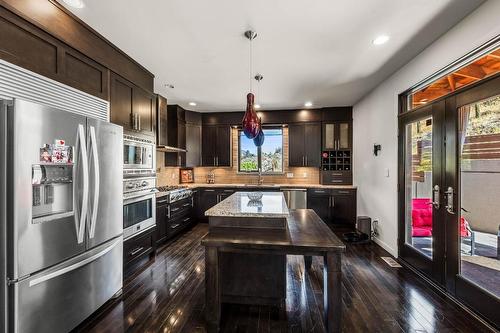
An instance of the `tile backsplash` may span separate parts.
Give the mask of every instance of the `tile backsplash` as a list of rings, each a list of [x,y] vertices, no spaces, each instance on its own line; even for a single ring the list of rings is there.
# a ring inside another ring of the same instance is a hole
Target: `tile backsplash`
[[[214,172],[216,183],[229,184],[233,183],[238,184],[250,184],[258,182],[258,175],[238,173],[238,131],[232,128],[232,167],[198,167],[194,168],[195,183],[206,183],[207,173]],[[283,132],[284,170],[284,174],[274,175],[263,175],[263,179],[264,183],[272,183],[281,184],[285,183],[292,184],[319,184],[319,168],[305,167],[288,167],[288,129],[284,128]],[[157,156],[157,184],[158,186],[179,184],[179,167],[164,167],[164,154],[158,151]],[[293,174],[292,178],[287,177],[288,174]]]

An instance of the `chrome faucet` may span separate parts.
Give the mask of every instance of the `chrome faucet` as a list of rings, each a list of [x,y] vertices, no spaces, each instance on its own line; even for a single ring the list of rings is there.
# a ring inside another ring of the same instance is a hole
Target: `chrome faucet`
[[[261,168],[258,168],[258,185],[262,185],[263,183],[262,171]]]

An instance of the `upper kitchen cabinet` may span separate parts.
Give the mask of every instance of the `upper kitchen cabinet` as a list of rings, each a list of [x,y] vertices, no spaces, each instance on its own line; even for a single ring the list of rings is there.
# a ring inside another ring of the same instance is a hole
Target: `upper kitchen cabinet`
[[[168,113],[167,115],[168,110],[167,99],[161,95],[157,95],[157,123],[156,142],[157,146],[168,146]]]
[[[125,87],[118,87],[119,91],[114,97],[114,102],[122,95],[131,95],[119,103],[127,109],[136,109],[141,119],[142,129],[153,133],[155,122],[150,119],[155,114],[150,112],[154,101],[150,93],[153,89],[154,76],[143,67],[55,1],[37,1],[35,6],[26,1],[5,0],[0,7],[0,59],[14,64],[110,102],[111,94],[110,88],[115,84],[109,80],[117,73],[125,81],[125,85],[133,84],[140,89],[127,93]],[[112,118],[128,127],[130,123],[130,116],[119,115],[115,112]],[[135,94],[135,101],[131,100]]]
[[[333,150],[352,149],[352,121],[338,121],[336,122],[329,122],[323,123],[323,150]]]
[[[185,165],[188,167],[196,167],[201,165],[201,156],[202,134],[202,121],[201,114],[197,112],[190,111],[186,111],[186,151],[186,161]]]
[[[203,125],[202,132],[202,166],[227,167],[231,167],[231,129],[229,125]]]
[[[297,123],[295,124],[290,124],[288,129],[289,137],[289,166],[294,167],[320,167],[321,159],[321,123]]]
[[[124,130],[135,131],[154,136],[156,128],[156,96],[135,85],[127,80],[112,72],[111,76],[110,95],[110,118],[113,123],[123,126]]]

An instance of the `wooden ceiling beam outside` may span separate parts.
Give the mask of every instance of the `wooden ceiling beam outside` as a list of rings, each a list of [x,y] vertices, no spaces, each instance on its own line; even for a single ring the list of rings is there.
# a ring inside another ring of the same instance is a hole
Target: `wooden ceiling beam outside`
[[[455,91],[456,87],[455,80],[453,76],[453,74],[451,74],[447,76],[448,83],[450,88],[452,92]]]
[[[465,77],[469,77],[478,80],[483,78],[486,74],[482,67],[478,65],[473,63],[466,66],[455,72],[453,73],[456,75],[464,76]]]

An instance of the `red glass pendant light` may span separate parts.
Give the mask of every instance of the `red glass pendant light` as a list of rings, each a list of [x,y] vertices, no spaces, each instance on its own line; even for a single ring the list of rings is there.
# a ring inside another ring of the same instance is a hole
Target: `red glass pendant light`
[[[252,139],[257,137],[261,131],[261,122],[256,113],[254,107],[255,97],[252,91],[252,77],[251,79],[252,71],[252,40],[257,37],[257,33],[253,31],[249,30],[244,33],[245,37],[250,41],[250,55],[249,59],[250,65],[250,83],[249,85],[250,91],[247,95],[246,111],[242,120],[242,125],[243,131],[247,138]]]
[[[242,125],[243,131],[247,138],[254,139],[259,133],[261,129],[261,124],[257,115],[254,109],[254,93],[247,93],[247,102],[246,111],[243,118]]]

